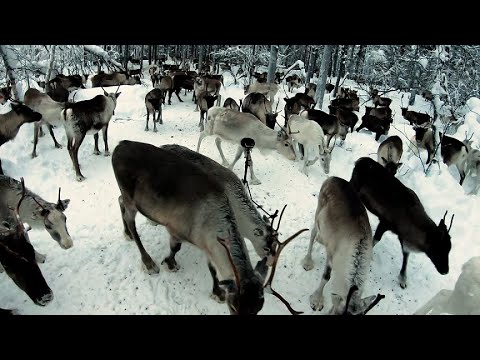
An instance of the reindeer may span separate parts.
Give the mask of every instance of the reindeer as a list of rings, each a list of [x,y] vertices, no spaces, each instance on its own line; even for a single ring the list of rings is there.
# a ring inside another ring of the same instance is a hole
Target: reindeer
[[[389,107],[392,101],[392,99],[385,97],[380,97],[380,95],[378,94],[373,97],[373,100],[372,100],[375,107],[380,106],[382,106]]]
[[[270,290],[277,261],[282,249],[293,239],[306,229],[301,230],[282,243],[277,243],[278,249],[273,262],[271,275],[266,284],[263,284],[268,270],[266,256],[259,261],[254,269],[251,264],[246,246],[239,229],[234,211],[230,203],[223,184],[201,167],[171,151],[148,144],[123,140],[116,147],[112,156],[112,166],[120,190],[119,203],[126,236],[134,239],[141,255],[142,261],[149,274],[158,273],[159,269],[142,244],[135,225],[135,216],[138,211],[151,220],[165,226],[170,234],[170,253],[163,261],[173,272],[179,268],[174,256],[180,250],[182,241],[188,241],[204,251],[208,259],[208,266],[213,279],[212,298],[220,302],[226,301],[231,314],[256,314],[263,308],[265,287]],[[292,313],[296,313],[281,296],[272,290],[271,292],[284,302]]]
[[[325,245],[327,253],[327,259],[320,286],[310,297],[310,304],[312,309],[318,311],[322,310],[324,306],[324,287],[330,279],[332,270],[334,271],[334,278],[333,291],[331,295],[333,305],[328,314],[335,315],[352,315],[365,314],[385,296],[380,295],[361,298],[364,285],[367,280],[372,256],[372,234],[367,212],[358,195],[350,183],[343,179],[333,176],[325,180],[321,187],[307,254],[303,260],[303,266],[306,271],[313,269],[312,249],[315,241]]]
[[[236,102],[234,99],[229,97],[229,98],[226,99],[223,105],[223,107],[232,109],[238,111],[240,111],[240,107]],[[242,100],[240,100],[240,104],[242,104]]]
[[[4,114],[0,114],[0,146],[9,141],[14,139],[17,135],[21,126],[26,123],[39,122],[42,118],[42,114],[34,111],[27,106],[17,101],[12,100],[11,103],[12,110]],[[0,162],[0,174],[3,174],[3,171],[1,167],[1,160]]]
[[[331,105],[329,105],[329,111],[330,115],[335,115],[340,123],[341,124],[348,129],[349,127],[352,133],[353,133],[354,128],[358,121],[358,116],[353,112],[349,110],[346,110],[340,107],[335,107]]]
[[[217,102],[216,106],[220,106],[221,100],[220,91],[222,84],[220,80],[214,79],[209,79],[201,76],[197,76],[194,81],[193,88],[194,86],[193,96],[192,100],[196,103],[196,107],[194,111],[199,111],[197,97],[203,92],[207,92],[213,96],[217,96]]]
[[[315,106],[315,102],[313,98],[305,94],[300,93],[296,93],[294,97],[290,98],[286,97],[284,98],[285,104],[284,108],[285,118],[285,122],[284,127],[286,127],[289,119],[290,115],[295,114],[299,114],[302,109],[313,109]]]
[[[91,99],[74,103],[67,104],[61,114],[65,121],[64,125],[67,137],[68,143],[67,147],[76,173],[76,181],[82,181],[85,179],[80,170],[78,159],[78,151],[84,139],[87,134],[94,134],[94,154],[99,156],[98,141],[99,136],[98,133],[101,128],[105,147],[105,156],[110,156],[108,145],[107,134],[109,122],[114,112],[117,102],[117,98],[121,93],[118,92],[120,84],[115,93],[108,93],[104,90],[104,95],[98,95]]]
[[[431,122],[431,118],[428,114],[411,111],[408,110],[408,105],[407,103],[407,107],[403,107],[403,96],[402,94],[401,103],[401,109],[402,115],[408,122],[409,120],[410,125],[417,125],[430,124]]]
[[[22,191],[16,209],[11,209],[4,199],[5,194],[0,191],[0,218],[2,221],[0,223],[0,263],[8,275],[22,291],[24,291],[36,305],[44,306],[53,300],[53,293],[46,282],[36,261],[34,249],[30,242],[27,232],[31,228],[25,229],[20,214],[20,208],[25,196],[25,190],[24,179],[21,177]],[[0,314],[17,314],[16,310],[10,310],[0,309]]]
[[[278,84],[272,83],[264,83],[254,82],[253,84],[247,85],[244,86],[244,94],[247,95],[251,93],[260,93],[266,96],[272,103],[274,102],[274,98],[280,87]]]
[[[377,151],[377,161],[384,167],[394,176],[401,165],[403,164],[399,162],[401,158],[403,151],[403,143],[400,137],[395,135],[389,137],[380,144]]]
[[[217,95],[215,96],[210,95],[207,91],[205,91],[200,93],[197,99],[197,104],[199,104],[200,110],[200,119],[199,123],[200,131],[204,131],[204,120],[207,114],[209,109],[214,106],[214,104],[218,97]]]
[[[242,105],[242,112],[252,114],[258,118],[261,122],[273,130],[275,127],[277,114],[281,111],[272,112],[272,103],[267,99],[265,95],[258,93],[249,93],[245,98]],[[278,102],[277,107],[278,109]]]
[[[109,74],[107,74],[102,71],[96,75],[93,76],[91,82],[92,80],[92,88],[96,87],[111,86],[118,86],[124,83],[129,77],[127,73],[123,72],[116,72]]]
[[[374,245],[379,241],[384,233],[389,230],[396,234],[401,244],[403,256],[402,267],[399,276],[399,283],[402,288],[407,287],[407,264],[410,251],[424,252],[430,259],[440,274],[444,275],[449,273],[448,255],[451,248],[451,238],[449,233],[453,220],[453,215],[448,230],[445,224],[446,212],[438,227],[427,214],[420,200],[414,191],[404,185],[379,163],[368,157],[362,157],[356,161],[350,181],[368,210],[380,220],[374,235]]]
[[[465,173],[466,164],[468,156],[468,152],[467,139],[463,142],[452,137],[444,135],[440,132],[439,134],[441,139],[441,154],[444,163],[448,166],[455,165],[458,171],[459,171],[460,179],[459,185],[463,185],[465,178],[466,174]]]
[[[3,105],[11,98],[11,85],[10,81],[8,81],[7,86],[2,88],[0,88],[0,104]]]
[[[147,112],[147,117],[146,122],[145,131],[149,131],[148,123],[149,121],[149,116],[152,112],[154,128],[153,131],[156,132],[158,131],[156,125],[158,121],[161,124],[163,124],[162,113],[162,103],[164,103],[164,92],[157,88],[153,88],[145,97],[145,104]],[[157,120],[155,117],[157,111],[158,113]]]
[[[375,139],[377,142],[381,135],[388,135],[391,123],[390,119],[381,119],[376,117],[372,115],[363,115],[362,118],[362,122],[359,127],[358,126],[356,130],[358,133],[361,129],[366,128],[376,134]]]
[[[340,136],[341,140],[344,141],[348,132],[348,127],[340,122],[336,116],[328,114],[320,110],[312,109],[308,109],[301,112],[300,115],[317,123],[321,126],[324,133],[327,137],[326,146],[329,147],[330,141],[332,137]]]
[[[59,102],[55,101],[47,94],[41,92],[34,88],[30,88],[25,92],[24,99],[25,105],[29,106],[32,110],[36,111],[42,115],[42,119],[34,124],[34,144],[31,157],[33,158],[37,157],[36,149],[38,142],[39,133],[42,125],[47,125],[50,134],[54,142],[55,148],[61,149],[62,145],[58,143],[53,132],[53,128],[63,125],[63,122],[60,115],[62,110],[65,108],[66,102]]]
[[[233,110],[221,107],[214,107],[209,110],[205,130],[200,133],[197,148],[198,153],[201,143],[205,137],[213,135],[216,136],[215,142],[221,157],[223,165],[232,169],[244,150],[240,144],[242,139],[248,137],[254,140],[258,149],[268,149],[275,150],[290,160],[295,160],[295,154],[291,144],[291,138],[282,130],[278,132],[269,128],[259,121],[254,115]],[[238,149],[232,164],[229,164],[224,155],[221,146],[222,139],[228,141],[238,144]],[[261,184],[260,180],[255,176],[253,168],[253,161],[250,161],[250,172],[251,184],[256,185]]]
[[[307,167],[315,163],[319,159],[325,174],[329,173],[331,158],[331,153],[335,145],[335,141],[330,149],[325,146],[325,137],[321,126],[315,122],[298,115],[291,115],[288,124],[288,133],[292,138],[292,143],[297,159],[303,159],[304,161],[302,172],[306,175],[306,171]],[[302,144],[305,151],[303,157],[297,150],[296,143]],[[317,155],[314,160],[309,160],[313,154]]]
[[[365,106],[365,115],[371,115],[376,117],[380,119],[391,119],[392,117],[392,110],[388,107],[380,107],[378,108]]]
[[[471,148],[471,141],[466,140],[465,144],[467,145],[468,155],[465,164],[465,176],[470,176],[476,180],[475,186],[469,194],[477,194],[480,187],[480,150]]]
[[[309,96],[313,98],[315,97],[316,89],[316,84],[312,83],[308,83],[305,88],[305,92],[304,93]],[[330,92],[334,89],[332,88],[329,92]],[[326,86],[327,91],[328,91],[327,87]],[[328,84],[325,85],[327,86]]]

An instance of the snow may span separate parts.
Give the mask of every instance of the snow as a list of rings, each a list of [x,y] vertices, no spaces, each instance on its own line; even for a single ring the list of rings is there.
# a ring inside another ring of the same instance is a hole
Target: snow
[[[21,314],[229,314],[227,306],[216,302],[209,297],[213,285],[205,255],[191,244],[184,244],[176,259],[182,269],[172,274],[161,267],[160,274],[151,276],[142,270],[139,252],[134,242],[125,240],[118,202],[119,191],[112,170],[110,157],[93,155],[93,136],[87,136],[79,151],[79,161],[86,180],[78,183],[67,150],[55,148],[48,134],[38,140],[37,158],[31,160],[33,124],[24,124],[17,137],[0,148],[0,156],[5,173],[17,179],[24,176],[26,186],[47,200],[56,201],[58,188],[62,187],[62,198],[72,199],[66,212],[68,229],[75,245],[67,250],[61,249],[46,231],[30,230],[30,238],[37,251],[47,255],[47,261],[40,268],[55,297],[46,307],[38,307],[13,282],[5,273],[0,274],[0,308],[17,308]],[[363,296],[382,294],[386,296],[369,314],[412,314],[442,289],[453,289],[465,261],[480,253],[478,214],[480,210],[480,201],[477,195],[467,195],[468,178],[463,188],[458,184],[459,174],[453,166],[450,170],[443,163],[428,176],[424,175],[421,161],[413,155],[409,160],[405,151],[398,177],[407,186],[415,190],[429,215],[437,224],[448,208],[447,222],[455,214],[451,234],[450,271],[448,275],[440,275],[424,253],[410,255],[408,267],[408,287],[401,290],[397,278],[402,262],[400,244],[396,235],[388,231],[375,248],[369,278],[365,285]],[[327,177],[318,163],[308,169],[308,177],[301,172],[302,163],[290,161],[273,152],[262,154],[255,148],[252,153],[257,177],[262,181],[262,185],[250,186],[253,198],[271,213],[288,203],[280,228],[280,238],[284,239],[302,228],[312,228],[320,187]],[[121,86],[116,110],[108,131],[110,151],[123,139],[146,142],[159,146],[174,143],[196,150],[199,133],[198,124],[199,116],[191,99],[192,94],[181,91],[182,103],[173,95],[171,106],[166,105],[163,111],[164,124],[160,126],[158,133],[144,131],[146,116],[143,97],[152,87],[148,76],[144,76],[142,85]],[[316,243],[313,251],[314,269],[307,273],[300,264],[307,251],[310,232],[305,232],[292,242],[282,253],[272,287],[286,298],[294,309],[309,314],[324,314],[330,307],[330,281],[325,288],[325,310],[315,313],[309,306],[309,297],[319,285],[326,258],[323,246]],[[364,130],[348,135],[344,145],[333,150],[330,174],[349,180],[355,160],[362,156],[376,157],[377,148],[383,137],[376,143],[373,134]],[[164,226],[154,226],[139,214],[135,222],[144,246],[158,265],[169,252],[169,236]],[[396,120],[388,135],[413,136],[414,132],[401,115],[400,106],[401,93],[389,92]],[[224,72],[226,88],[221,88],[222,102],[229,96],[237,101],[244,97],[242,85],[235,86],[229,74]],[[259,314],[290,314],[285,306],[273,296],[266,294],[264,307]],[[221,162],[213,137],[207,137],[202,144],[201,153]],[[91,98],[100,93],[101,89],[78,90],[75,101]],[[233,159],[236,147],[224,142],[224,151],[227,158]],[[418,95],[415,107],[427,112],[429,104]],[[64,129],[55,129],[57,140],[66,146]],[[242,158],[233,169],[243,179],[244,162]],[[253,263],[258,259],[250,242],[245,240]],[[365,91],[358,90],[362,100],[359,118],[364,114]],[[276,95],[280,100],[279,109],[283,109],[285,95],[282,90]],[[369,213],[369,218],[374,232],[378,224],[377,218]],[[326,94],[322,109],[327,109],[329,98]],[[9,110],[6,105],[0,108],[1,113]],[[421,151],[424,163],[427,151]],[[343,86],[353,86],[348,79]],[[106,91],[115,91],[117,87],[110,87]]]

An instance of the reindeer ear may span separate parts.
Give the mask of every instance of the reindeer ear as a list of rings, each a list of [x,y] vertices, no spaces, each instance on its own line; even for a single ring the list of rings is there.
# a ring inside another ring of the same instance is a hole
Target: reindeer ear
[[[104,94],[105,96],[109,96],[109,95],[104,89]]]
[[[120,96],[121,92],[115,94],[116,98],[118,98]]]
[[[66,200],[61,200],[57,203],[56,208],[61,211],[62,211],[66,210],[70,202],[70,199],[64,199]]]

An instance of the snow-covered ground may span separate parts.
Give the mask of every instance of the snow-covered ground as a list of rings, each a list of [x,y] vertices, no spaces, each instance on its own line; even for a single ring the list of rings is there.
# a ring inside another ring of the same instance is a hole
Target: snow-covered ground
[[[125,241],[118,202],[119,190],[113,174],[110,157],[93,155],[93,136],[88,135],[79,151],[79,161],[86,180],[77,183],[67,149],[55,149],[49,134],[40,139],[37,149],[38,157],[31,160],[33,125],[25,124],[15,140],[0,147],[0,155],[5,173],[17,179],[24,176],[26,186],[47,200],[56,201],[58,188],[62,187],[62,198],[72,199],[66,212],[68,229],[74,241],[74,247],[63,251],[45,230],[32,230],[29,237],[38,251],[47,255],[47,261],[39,266],[54,294],[54,300],[45,307],[36,306],[13,282],[5,273],[0,274],[0,308],[16,308],[23,314],[229,314],[227,307],[209,298],[212,282],[204,253],[187,243],[176,256],[182,270],[172,274],[162,268],[159,274],[151,276],[142,270],[139,252],[133,241]],[[404,151],[403,166],[399,172],[399,179],[416,192],[431,217],[437,224],[447,210],[455,216],[451,232],[450,273],[441,276],[425,254],[412,254],[408,266],[408,287],[402,290],[396,280],[403,260],[397,235],[387,232],[375,249],[369,278],[364,290],[364,296],[381,293],[387,296],[368,314],[411,314],[443,288],[452,289],[461,271],[461,266],[469,259],[480,254],[480,243],[476,237],[480,230],[480,197],[467,194],[472,179],[467,179],[463,189],[458,183],[459,176],[455,168],[449,169],[443,164],[429,176],[425,176],[419,159],[413,156],[408,160]],[[282,240],[301,228],[311,228],[321,185],[327,177],[318,163],[308,169],[308,177],[300,172],[302,163],[289,161],[274,152],[262,154],[255,148],[252,153],[256,174],[263,184],[251,187],[253,198],[271,213],[288,203],[280,229]],[[199,115],[191,99],[192,93],[181,92],[182,104],[173,94],[171,106],[166,105],[163,111],[164,124],[160,125],[158,133],[144,131],[146,115],[143,98],[152,87],[148,75],[141,85],[121,86],[117,107],[109,128],[109,145],[112,152],[119,141],[126,139],[160,145],[175,143],[196,150],[199,133]],[[294,308],[307,314],[322,314],[330,308],[330,296],[326,296],[325,309],[320,313],[312,311],[309,305],[309,296],[318,287],[326,258],[323,246],[316,243],[313,254],[315,268],[307,273],[300,263],[306,253],[311,232],[305,232],[290,244],[282,254],[272,287],[282,294]],[[378,144],[371,133],[363,130],[348,135],[344,145],[333,150],[330,174],[349,180],[355,160],[365,155],[375,159]],[[144,245],[158,265],[169,252],[168,232],[161,226],[154,226],[138,213],[137,228]],[[401,115],[400,106],[401,93],[389,92],[396,120],[388,135],[413,136],[414,132]],[[229,96],[237,101],[245,96],[241,84],[235,86],[231,77],[225,72],[225,88],[221,88],[222,102]],[[285,306],[273,296],[267,294],[261,314],[290,314]],[[202,144],[201,153],[221,162],[213,137],[207,137]],[[91,98],[103,91],[98,89],[79,90],[74,101]],[[228,160],[234,157],[236,146],[226,143],[223,147]],[[54,130],[60,144],[67,145],[63,128]],[[428,110],[428,104],[419,96],[415,109]],[[233,169],[243,179],[243,157]],[[246,240],[252,261],[258,260],[251,243]],[[285,93],[282,89],[277,96],[280,100],[279,109],[283,109]],[[363,115],[366,96],[361,96],[359,118]],[[372,230],[379,224],[377,218],[369,213]],[[465,129],[460,128],[455,138],[463,139]],[[327,93],[323,107],[326,111],[330,99]],[[476,132],[474,145],[478,146],[480,132]],[[9,110],[7,105],[0,108],[3,113]],[[479,126],[473,122],[477,118],[470,118],[471,126]],[[329,294],[330,282],[324,290]],[[422,159],[426,160],[426,152],[422,152]],[[344,86],[354,85],[347,80]]]

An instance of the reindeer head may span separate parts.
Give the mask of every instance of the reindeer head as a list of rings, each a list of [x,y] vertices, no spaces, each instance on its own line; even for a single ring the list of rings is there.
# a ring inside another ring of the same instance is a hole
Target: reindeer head
[[[68,206],[70,199],[61,200],[60,198],[61,188],[59,188],[58,199],[57,204],[47,204],[46,206],[42,206],[35,198],[32,199],[40,206],[41,210],[40,215],[42,218],[44,223],[45,229],[55,241],[59,244],[61,248],[66,249],[73,247],[73,241],[67,229],[66,222],[67,219],[64,213]]]
[[[42,119],[42,114],[39,113],[34,111],[29,107],[23,104],[22,102],[18,101],[11,101],[11,105],[12,109],[17,115],[21,115],[25,117],[25,122],[29,123],[38,121]]]
[[[447,229],[445,222],[445,218],[448,211],[446,211],[444,215],[443,219],[441,219],[438,226],[432,230],[427,233],[427,238],[426,240],[427,248],[425,252],[432,262],[436,268],[439,273],[443,275],[448,274],[449,270],[449,262],[448,258],[451,247],[451,237],[449,233],[453,222],[454,214],[452,216],[449,228]]]
[[[319,157],[320,163],[325,173],[325,174],[329,174],[331,159],[331,154],[335,145],[336,140],[336,136],[332,146],[328,148],[323,148],[319,153]]]
[[[341,296],[337,294],[332,293],[331,297],[332,299],[332,307],[329,312],[329,315],[366,315],[379,301],[386,296],[379,294],[375,296],[371,296],[361,299],[361,293],[357,286],[353,285],[350,289],[346,299]]]
[[[253,276],[242,276],[235,265],[232,256],[229,246],[225,240],[218,238],[217,239],[227,252],[228,257],[234,273],[235,280],[231,279],[220,281],[219,284],[225,287],[227,304],[232,315],[255,315],[263,308],[264,300],[264,292],[266,291],[272,294],[282,301],[293,315],[302,314],[292,309],[290,305],[281,295],[271,288],[271,284],[275,273],[277,263],[281,252],[289,242],[308,229],[302,229],[290,237],[282,243],[277,240],[278,250],[275,256],[268,281],[264,282],[268,271],[267,261],[266,257],[259,261],[253,271]]]
[[[277,134],[277,138],[276,147],[277,151],[288,159],[291,160],[295,160],[296,156],[292,145],[290,136],[287,133],[282,127],[281,129]]]
[[[24,227],[19,215],[20,206],[25,196],[25,187],[23,177],[22,180],[22,196],[19,201],[15,210],[13,210],[14,218],[10,221],[3,221],[0,225],[0,261],[9,277],[15,282],[17,286],[25,292],[32,300],[37,305],[44,306],[53,299],[53,295],[52,291],[48,286],[36,262],[34,249],[31,244],[27,232],[28,230]]]

